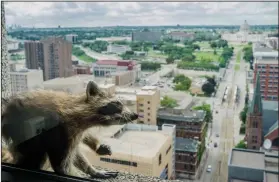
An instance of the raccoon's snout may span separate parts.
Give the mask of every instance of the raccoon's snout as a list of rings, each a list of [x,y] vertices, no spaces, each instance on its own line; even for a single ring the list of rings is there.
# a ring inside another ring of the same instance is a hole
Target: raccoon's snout
[[[98,113],[104,115],[111,115],[119,113],[121,113],[123,109],[123,107],[122,103],[121,103],[118,101],[113,101],[109,103],[104,106],[103,106],[98,109]]]
[[[138,119],[138,114],[137,113],[133,113],[131,117],[131,119],[132,121]]]

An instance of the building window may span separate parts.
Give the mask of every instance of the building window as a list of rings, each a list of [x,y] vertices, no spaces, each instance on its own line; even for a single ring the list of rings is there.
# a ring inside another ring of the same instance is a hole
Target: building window
[[[150,107],[148,107],[148,110],[150,110]]]
[[[150,122],[150,119],[148,119],[148,122]]]
[[[252,143],[257,143],[257,136],[252,136]]]
[[[150,116],[150,113],[148,113],[148,116]]]
[[[143,112],[145,111],[141,109],[138,111]]]
[[[162,158],[161,153],[159,156],[159,165],[160,165],[162,161],[161,162]]]
[[[167,155],[171,148],[171,144],[168,149],[166,151],[166,155]]]
[[[150,101],[149,101],[146,103],[150,104]]]
[[[252,125],[254,129],[255,128],[258,128],[258,122],[256,121],[254,121]]]

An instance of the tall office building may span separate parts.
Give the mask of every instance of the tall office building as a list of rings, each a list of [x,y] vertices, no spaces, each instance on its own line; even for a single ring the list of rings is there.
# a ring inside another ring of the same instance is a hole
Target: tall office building
[[[50,37],[40,41],[35,41],[25,42],[26,67],[29,69],[37,69],[40,67],[43,71],[44,80],[53,79],[59,77],[68,77],[73,75],[72,60],[71,61],[72,51],[72,44],[60,37]]]

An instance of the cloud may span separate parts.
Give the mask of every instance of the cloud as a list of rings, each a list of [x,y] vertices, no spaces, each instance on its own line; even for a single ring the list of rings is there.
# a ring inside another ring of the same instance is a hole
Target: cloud
[[[178,24],[183,25],[241,25],[245,19],[250,24],[278,24],[278,4],[275,2],[23,2],[5,2],[6,20],[8,25],[15,24],[30,27],[56,27],[60,25],[63,27],[78,27],[101,26],[130,25],[174,25]]]

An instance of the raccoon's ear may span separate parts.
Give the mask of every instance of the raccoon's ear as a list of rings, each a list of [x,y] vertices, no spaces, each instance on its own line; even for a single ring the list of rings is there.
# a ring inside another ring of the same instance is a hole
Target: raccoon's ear
[[[87,85],[86,92],[87,100],[88,100],[90,96],[95,96],[99,94],[100,92],[100,90],[96,83],[92,81],[89,81]]]

